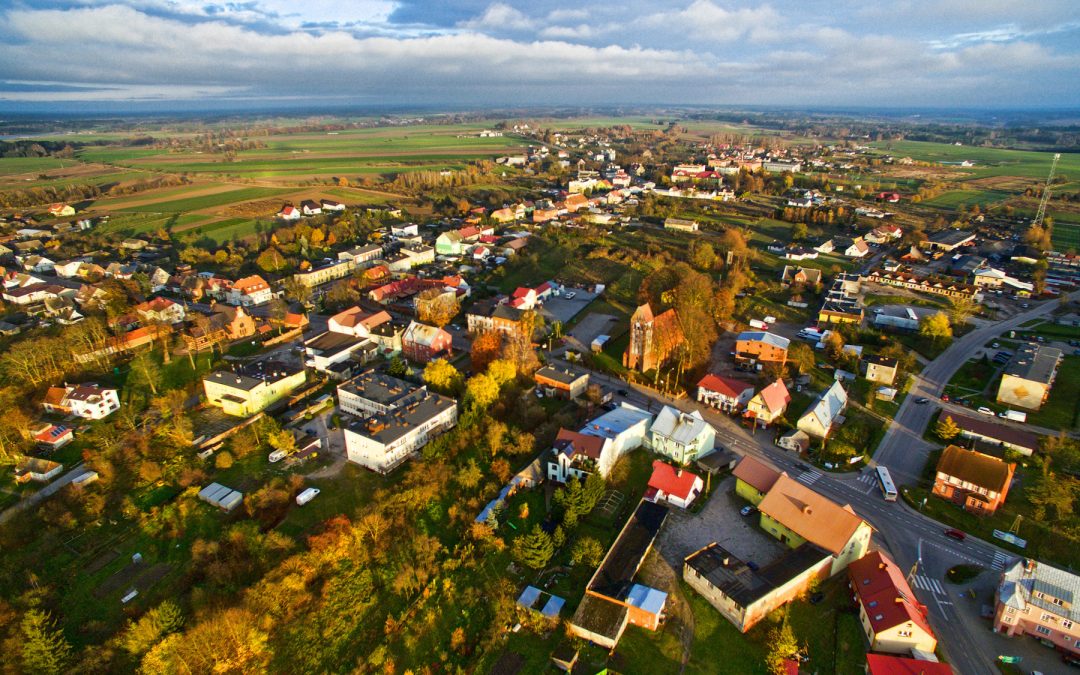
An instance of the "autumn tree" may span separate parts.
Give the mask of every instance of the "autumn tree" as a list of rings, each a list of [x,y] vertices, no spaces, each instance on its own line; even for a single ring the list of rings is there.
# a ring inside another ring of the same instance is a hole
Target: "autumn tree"
[[[588,536],[580,538],[576,541],[572,549],[571,556],[574,561],[583,564],[588,567],[594,568],[598,566],[602,560],[605,552],[603,547],[598,540],[593,537]]]
[[[440,288],[432,288],[423,290],[416,298],[417,317],[421,322],[441,328],[451,322],[461,308],[455,293],[445,291]]]
[[[449,361],[440,358],[427,363],[423,372],[423,380],[434,390],[441,393],[452,395],[459,391],[463,383],[463,376]]]
[[[498,358],[502,351],[503,341],[503,334],[498,331],[492,330],[480,333],[472,342],[470,354],[474,372],[483,372],[492,361]]]
[[[25,614],[20,625],[21,641],[19,645],[24,672],[49,675],[65,672],[72,659],[72,649],[62,632],[48,612],[38,609],[30,609]]]
[[[816,360],[815,354],[810,346],[803,342],[795,342],[790,345],[788,356],[788,362],[792,364],[799,373],[807,373],[813,370],[815,366]]]
[[[945,441],[950,441],[956,438],[962,432],[959,427],[949,415],[943,415],[938,421],[935,426],[934,433],[940,438]]]
[[[771,675],[784,675],[788,672],[785,662],[797,654],[799,649],[798,642],[794,635],[785,613],[780,625],[771,630],[767,641],[768,649],[766,660]]]
[[[950,297],[949,306],[949,316],[953,325],[961,326],[967,322],[977,311],[977,304],[968,296]]]
[[[470,378],[466,385],[466,399],[475,407],[481,410],[486,410],[498,400],[500,389],[499,385],[496,380],[486,374],[482,373]]]
[[[939,344],[943,342],[951,341],[953,334],[948,316],[943,312],[938,312],[932,315],[924,317],[920,322],[920,326],[919,331],[920,335],[929,339],[935,344]]]
[[[832,330],[825,340],[825,349],[826,355],[829,359],[834,361],[839,359],[843,353],[843,349],[845,345],[843,338],[838,331]]]
[[[262,270],[269,273],[276,273],[288,268],[288,262],[277,247],[271,246],[261,252],[254,263]]]
[[[159,605],[149,611],[136,621],[130,621],[120,637],[120,642],[124,649],[133,655],[140,655],[146,653],[168,635],[177,632],[182,629],[184,622],[184,616],[179,606],[172,600],[165,600]]]

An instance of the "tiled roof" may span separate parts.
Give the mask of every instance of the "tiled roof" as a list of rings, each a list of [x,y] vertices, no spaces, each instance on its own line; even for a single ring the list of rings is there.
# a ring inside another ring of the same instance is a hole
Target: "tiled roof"
[[[871,625],[876,633],[910,623],[917,626],[930,635],[934,635],[924,613],[924,608],[919,604],[902,571],[892,560],[879,551],[874,551],[851,563],[848,569],[850,582],[866,612]]]
[[[691,492],[699,479],[697,475],[685,470],[678,469],[660,460],[654,460],[652,474],[648,482],[648,487],[658,489],[669,495],[673,495],[685,499],[689,498]]]
[[[752,385],[745,381],[709,373],[704,376],[698,383],[698,387],[717,393],[730,398],[737,398],[748,388],[753,389]]]
[[[748,455],[738,462],[732,474],[738,479],[748,484],[762,493],[767,493],[781,476],[781,472]]]
[[[1010,477],[1009,465],[1000,459],[956,446],[950,444],[943,452],[937,466],[937,471],[958,479],[1000,494],[1007,490]]]
[[[761,390],[758,394],[762,399],[770,412],[778,412],[784,409],[791,399],[790,395],[782,379],[778,379]]]
[[[772,518],[803,538],[835,554],[842,551],[863,521],[847,506],[842,507],[782,473],[758,506],[761,512]]]

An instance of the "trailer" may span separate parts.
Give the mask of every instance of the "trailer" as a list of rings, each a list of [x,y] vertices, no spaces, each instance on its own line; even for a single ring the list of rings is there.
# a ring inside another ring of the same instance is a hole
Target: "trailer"
[[[307,488],[296,496],[296,502],[298,506],[302,506],[313,500],[320,492],[320,490],[316,488]]]

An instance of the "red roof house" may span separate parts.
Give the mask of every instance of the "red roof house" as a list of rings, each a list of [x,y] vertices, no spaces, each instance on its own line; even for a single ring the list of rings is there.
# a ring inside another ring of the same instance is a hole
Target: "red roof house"
[[[903,654],[910,654],[913,648],[933,654],[937,644],[937,640],[928,622],[926,607],[918,602],[901,569],[889,558],[879,551],[874,551],[849,565],[849,584],[859,608],[860,622],[870,642],[870,648],[875,651]]]
[[[686,509],[703,490],[704,484],[699,476],[683,469],[674,467],[660,460],[654,460],[653,465],[653,472],[649,480],[647,489],[644,498],[656,502],[663,501]]]
[[[948,664],[937,662],[920,660],[892,655],[869,653],[867,657],[867,675],[953,675],[954,671]]]

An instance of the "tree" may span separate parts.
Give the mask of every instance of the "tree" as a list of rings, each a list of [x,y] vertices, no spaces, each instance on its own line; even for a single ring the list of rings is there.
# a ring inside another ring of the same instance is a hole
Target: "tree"
[[[790,345],[788,356],[789,362],[793,364],[799,373],[805,373],[810,372],[814,368],[816,361],[815,355],[811,347],[807,344],[803,342],[795,342]]]
[[[940,438],[945,441],[950,441],[957,437],[962,431],[954,421],[951,416],[945,415],[940,418],[936,424],[934,432]]]
[[[464,468],[458,471],[455,477],[456,482],[462,487],[468,490],[474,489],[479,484],[483,477],[483,473],[474,459],[470,459]]]
[[[497,359],[489,364],[486,372],[500,387],[515,380],[517,376],[517,369],[514,363],[504,359]]]
[[[483,372],[492,361],[499,357],[503,344],[503,337],[501,332],[493,330],[481,333],[473,340],[470,353],[472,365],[474,372]]]
[[[452,394],[460,390],[463,380],[462,374],[447,360],[440,358],[428,363],[423,372],[423,379],[433,390],[446,394]]]
[[[285,269],[288,265],[287,261],[281,253],[276,247],[271,246],[263,251],[256,259],[255,263],[262,270],[269,273],[275,273]]]
[[[48,612],[37,609],[30,609],[24,616],[20,626],[22,637],[21,649],[24,672],[47,675],[64,672],[72,657],[72,648]]]
[[[691,265],[700,270],[707,271],[712,269],[716,265],[717,257],[714,249],[708,241],[696,240],[691,243],[689,254],[689,258]]]
[[[571,556],[575,562],[584,564],[588,567],[597,567],[603,559],[604,553],[604,549],[598,540],[592,537],[586,536],[576,541],[572,549]]]
[[[800,222],[794,224],[791,231],[791,235],[792,241],[800,241],[805,239],[808,235],[808,229],[806,224]]]
[[[131,371],[138,383],[149,388],[152,395],[157,396],[157,388],[162,376],[160,368],[157,363],[153,358],[150,352],[142,352],[131,361]]]
[[[466,385],[466,398],[477,408],[483,410],[488,408],[498,400],[500,388],[497,382],[491,377],[485,374],[478,374],[469,379]]]
[[[781,624],[769,632],[768,645],[769,651],[766,657],[766,661],[770,671],[774,675],[784,675],[788,672],[784,663],[799,651],[799,646],[785,614]]]
[[[387,367],[387,373],[394,377],[404,377],[408,372],[408,367],[399,355],[394,355],[391,359]]]
[[[433,288],[422,291],[416,298],[417,319],[423,323],[436,326],[440,328],[451,322],[458,312],[460,307],[456,294],[452,292],[447,292],[440,288]]]
[[[920,322],[920,335],[929,339],[935,344],[939,344],[943,342],[951,341],[953,334],[948,316],[943,312],[940,311],[932,315],[924,317]]]
[[[975,314],[977,310],[976,304],[970,297],[964,296],[950,298],[949,314],[953,325],[961,326],[967,322],[969,318]]]
[[[513,554],[517,561],[535,570],[543,569],[553,556],[555,549],[552,539],[539,525],[534,525],[533,529],[527,534],[519,537],[514,541]]]
[[[148,612],[137,621],[130,621],[120,639],[121,644],[125,650],[134,655],[140,655],[150,650],[166,636],[179,631],[183,627],[184,617],[180,608],[173,600],[166,600]]]
[[[834,361],[840,358],[843,353],[844,343],[843,337],[835,329],[829,333],[825,340],[825,351],[828,358]]]

